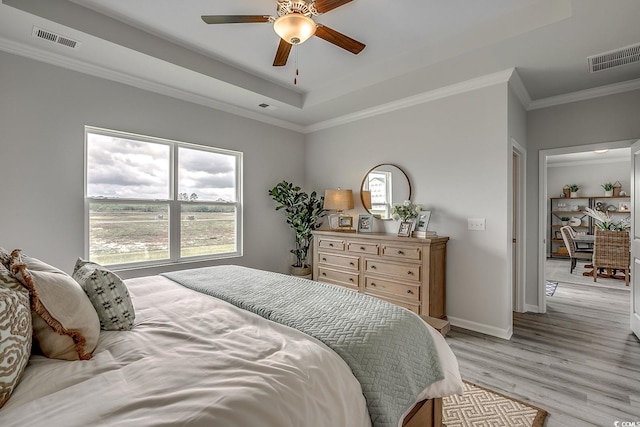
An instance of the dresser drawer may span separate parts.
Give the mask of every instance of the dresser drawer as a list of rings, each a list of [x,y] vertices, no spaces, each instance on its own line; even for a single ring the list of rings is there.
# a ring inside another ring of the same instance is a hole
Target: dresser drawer
[[[374,255],[378,255],[379,249],[379,243],[375,242],[376,243],[366,242],[358,242],[355,241],[347,243],[347,249],[349,252],[365,254]]]
[[[410,284],[405,284],[367,276],[365,279],[365,292],[377,293],[380,292],[391,294],[400,298],[407,298],[405,299],[420,301],[420,288],[419,284],[412,285]]]
[[[359,257],[355,256],[342,255],[324,252],[320,252],[318,257],[320,265],[321,264],[340,267],[357,271],[359,268]]]
[[[345,243],[344,240],[332,239],[324,238],[320,237],[322,238],[318,238],[318,244],[319,248],[326,249],[330,249],[335,250],[344,251],[345,247]]]
[[[354,290],[358,291],[359,275],[357,272],[350,272],[334,270],[329,268],[319,267],[318,270],[318,281],[341,285]]]
[[[371,259],[365,259],[364,264],[364,269],[366,273],[372,273],[388,275],[402,280],[406,280],[418,282],[421,280],[421,269],[420,265],[414,264],[399,264]]]
[[[405,308],[417,314],[420,314],[420,303],[414,303],[406,301],[394,300],[396,299],[386,297],[379,294],[370,293],[368,292],[364,292],[367,294],[388,302]]]
[[[384,257],[389,257],[402,259],[415,260],[421,260],[422,256],[422,252],[420,247],[411,246],[391,245],[383,245],[381,255]]]

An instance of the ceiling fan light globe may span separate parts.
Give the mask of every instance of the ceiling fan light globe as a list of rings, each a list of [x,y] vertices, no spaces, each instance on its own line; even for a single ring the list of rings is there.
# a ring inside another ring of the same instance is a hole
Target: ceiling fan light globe
[[[276,34],[284,40],[292,44],[300,44],[304,42],[314,35],[316,30],[316,24],[312,19],[304,15],[297,13],[294,13],[282,16],[275,20],[273,27]]]

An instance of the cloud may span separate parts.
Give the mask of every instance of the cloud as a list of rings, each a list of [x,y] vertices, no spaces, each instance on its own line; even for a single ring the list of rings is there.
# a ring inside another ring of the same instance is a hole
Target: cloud
[[[165,199],[169,197],[170,145],[144,142],[96,134],[88,134],[88,149],[87,194],[91,197],[97,197],[147,199]],[[179,165],[179,192],[196,193],[199,201],[235,200],[235,156],[180,147],[178,151]]]

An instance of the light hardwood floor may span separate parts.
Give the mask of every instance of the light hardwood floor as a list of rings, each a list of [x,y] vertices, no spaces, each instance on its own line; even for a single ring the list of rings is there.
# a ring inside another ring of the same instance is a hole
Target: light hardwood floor
[[[565,283],[560,283],[554,296],[547,298],[547,314],[526,313],[514,315],[514,334],[509,341],[453,327],[447,339],[458,359],[463,379],[489,388],[548,410],[547,427],[598,426],[615,427],[615,421],[640,423],[640,342],[629,330],[630,292],[626,289],[603,288]]]

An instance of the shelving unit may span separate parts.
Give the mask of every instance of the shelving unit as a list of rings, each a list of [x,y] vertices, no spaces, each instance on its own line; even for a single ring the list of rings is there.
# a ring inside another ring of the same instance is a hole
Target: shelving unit
[[[586,206],[594,210],[599,204],[605,208],[615,207],[615,210],[606,210],[610,215],[619,220],[630,216],[630,210],[619,210],[623,204],[628,208],[630,205],[630,196],[616,196],[612,197],[602,196],[584,196],[582,197],[569,198],[555,197],[550,198],[549,243],[550,253],[547,255],[551,258],[569,258],[563,240],[559,233],[562,226],[561,217],[567,217],[571,219],[576,218],[580,220],[580,225],[574,225],[578,220],[573,220],[574,224],[569,223],[578,233],[593,234],[594,232],[595,220],[586,214],[585,210]]]

